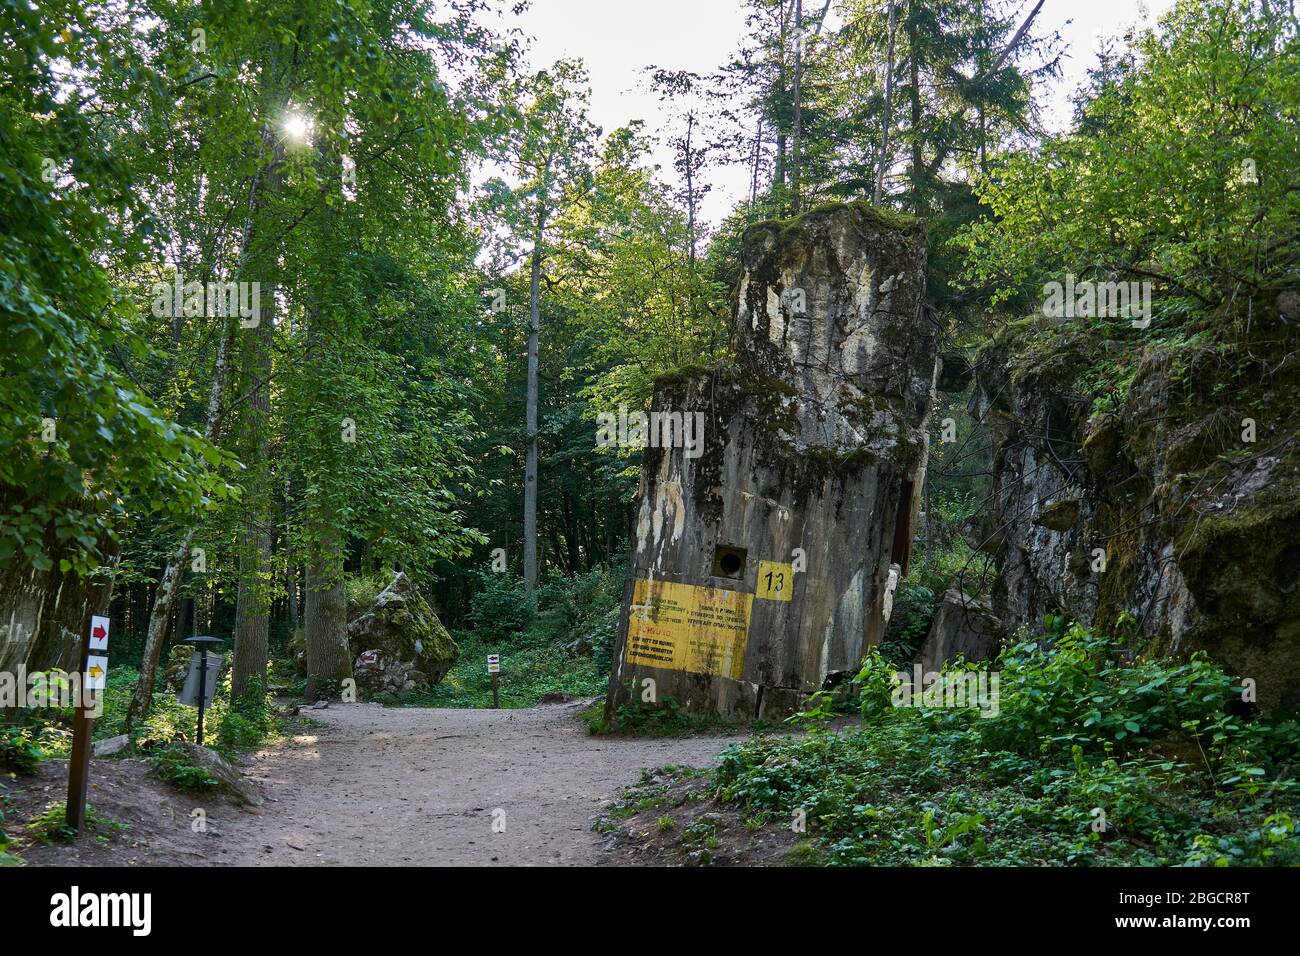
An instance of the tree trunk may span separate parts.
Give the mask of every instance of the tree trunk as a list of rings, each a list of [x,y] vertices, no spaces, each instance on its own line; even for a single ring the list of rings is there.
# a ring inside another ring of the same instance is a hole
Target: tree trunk
[[[785,0],[780,0],[778,78],[778,93],[774,118],[776,125],[776,154],[774,158],[773,193],[778,211],[783,210],[786,179],[786,164],[787,134],[784,113],[786,90],[786,68],[785,64],[786,34]]]
[[[540,309],[540,274],[543,236],[545,227],[545,207],[539,203],[531,260],[531,267],[526,410],[526,466],[524,498],[524,572],[526,593],[531,602],[534,596],[538,578],[537,511],[538,461],[538,388]]]
[[[231,694],[236,700],[258,682],[264,692],[267,676],[270,598],[271,586],[271,510],[272,494],[269,470],[270,433],[270,379],[272,370],[273,318],[269,307],[259,315],[259,324],[249,337],[248,374],[250,422],[255,461],[246,497],[245,524],[243,529],[235,623]],[[274,291],[268,301],[274,302]]]
[[[923,165],[922,159],[920,76],[918,57],[915,12],[910,7],[907,22],[910,60],[911,140],[911,165],[910,176],[913,194],[912,198],[914,214],[922,215],[921,182]]]
[[[562,504],[565,523],[565,531],[564,535],[571,575],[575,576],[581,572],[579,537],[572,504],[572,499],[567,490],[563,496]]]
[[[196,603],[194,597],[188,597],[182,601],[177,624],[177,632],[182,638],[196,635]]]
[[[892,121],[892,100],[894,76],[896,27],[895,12],[895,0],[890,0],[888,19],[888,29],[889,39],[883,124],[878,170],[873,202],[878,205],[882,202],[884,176],[889,157],[890,130]]]
[[[799,213],[801,204],[800,181],[800,142],[802,91],[802,0],[796,0],[795,5],[794,33],[795,39],[795,54],[793,84],[793,104],[791,181],[792,185],[792,210],[795,215]]]
[[[305,612],[306,626],[305,644],[307,675],[306,700],[315,701],[336,692],[336,682],[353,677],[347,634],[347,602],[341,552],[332,544],[321,544],[316,557],[307,567]]]

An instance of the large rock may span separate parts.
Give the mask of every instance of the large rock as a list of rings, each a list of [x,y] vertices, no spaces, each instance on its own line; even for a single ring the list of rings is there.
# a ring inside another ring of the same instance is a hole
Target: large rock
[[[1237,366],[1252,350],[1211,342],[1182,353],[1098,335],[1090,329],[1050,327],[1029,320],[1005,327],[979,354],[972,411],[989,425],[994,439],[992,514],[997,576],[992,592],[994,610],[1008,631],[1038,632],[1045,614],[1064,614],[1153,656],[1178,658],[1203,649],[1235,676],[1255,680],[1261,707],[1300,709],[1300,468],[1300,404],[1300,362]],[[1131,383],[1123,389],[1097,370],[1130,369]],[[1280,337],[1289,333],[1275,325],[1257,333]],[[1234,386],[1223,390],[1225,369],[1234,369]],[[1243,434],[1248,419],[1258,433]]]
[[[404,573],[399,572],[392,583],[379,594],[370,608],[350,623],[348,630],[350,650],[355,657],[354,674],[360,690],[370,695],[383,692],[396,694],[411,691],[426,691],[441,681],[458,659],[459,649],[427,602],[419,593]]]
[[[107,757],[123,752],[131,746],[131,739],[129,735],[124,734],[92,742],[92,757]]]
[[[263,803],[263,799],[252,782],[246,779],[238,769],[219,753],[206,747],[201,747],[187,742],[175,745],[186,752],[192,763],[201,768],[218,783],[216,789],[230,796],[240,803],[257,807]]]
[[[945,665],[961,657],[968,661],[987,661],[997,656],[1000,642],[1000,629],[991,607],[987,602],[971,597],[956,589],[949,589],[944,594],[932,619],[931,626],[915,657],[915,663],[920,664],[924,672],[938,672]]]

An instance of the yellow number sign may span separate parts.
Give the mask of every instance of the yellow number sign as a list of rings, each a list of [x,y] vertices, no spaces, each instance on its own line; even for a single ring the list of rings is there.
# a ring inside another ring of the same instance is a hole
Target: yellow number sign
[[[792,564],[766,561],[760,561],[759,565],[756,592],[755,597],[762,599],[788,601],[792,600],[793,582]]]

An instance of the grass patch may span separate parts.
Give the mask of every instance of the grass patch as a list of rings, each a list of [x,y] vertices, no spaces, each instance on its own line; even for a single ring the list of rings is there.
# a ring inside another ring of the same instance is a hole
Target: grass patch
[[[486,671],[486,655],[500,654],[499,692],[501,708],[531,707],[549,693],[593,698],[606,692],[624,573],[621,567],[601,567],[573,578],[554,572],[537,590],[535,611],[527,596],[521,579],[507,573],[479,572],[480,588],[473,597],[470,618],[474,630],[453,633],[461,651],[457,662],[440,683],[427,692],[376,696],[377,701],[393,706],[487,708],[493,704],[491,677]],[[588,642],[589,653],[571,654],[565,647],[580,638]]]
[[[694,714],[683,711],[673,697],[666,695],[660,703],[630,701],[617,708],[612,721],[606,721],[604,702],[598,702],[582,712],[581,717],[592,735],[619,735],[649,737],[676,737],[697,734],[714,734],[738,730],[740,725],[714,714]]]
[[[27,830],[32,837],[42,843],[70,843],[75,840],[77,833],[66,821],[66,802],[60,801],[51,804],[38,816],[27,823]],[[106,839],[112,835],[127,830],[128,826],[98,813],[91,805],[86,806],[83,823],[85,829],[99,831],[96,839]]]
[[[185,750],[175,745],[154,748],[149,752],[148,761],[161,780],[178,789],[186,791],[197,792],[208,790],[218,785],[218,781],[203,768],[195,764]]]
[[[493,700],[490,675],[486,673],[486,654],[500,652],[502,671],[499,677],[501,708],[532,707],[544,694],[563,693],[578,697],[602,696],[606,689],[609,672],[599,670],[591,657],[571,657],[562,646],[549,645],[497,650],[500,646],[471,634],[456,636],[462,651],[457,663],[441,682],[427,692],[399,695],[379,695],[375,699],[390,706],[423,707],[487,708],[492,706]]]

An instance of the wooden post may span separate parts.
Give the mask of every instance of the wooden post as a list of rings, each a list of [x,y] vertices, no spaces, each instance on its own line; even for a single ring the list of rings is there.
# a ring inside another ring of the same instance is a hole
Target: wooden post
[[[493,701],[494,699],[493,708],[499,708],[499,681],[500,659],[498,654],[487,655],[487,669],[492,679]]]
[[[91,751],[91,729],[93,722],[87,700],[86,673],[90,651],[91,628],[93,615],[87,611],[83,620],[81,646],[78,665],[73,678],[77,696],[74,718],[72,751],[69,763],[69,778],[65,817],[66,824],[75,832],[79,831],[83,821],[88,787],[89,764]]]

